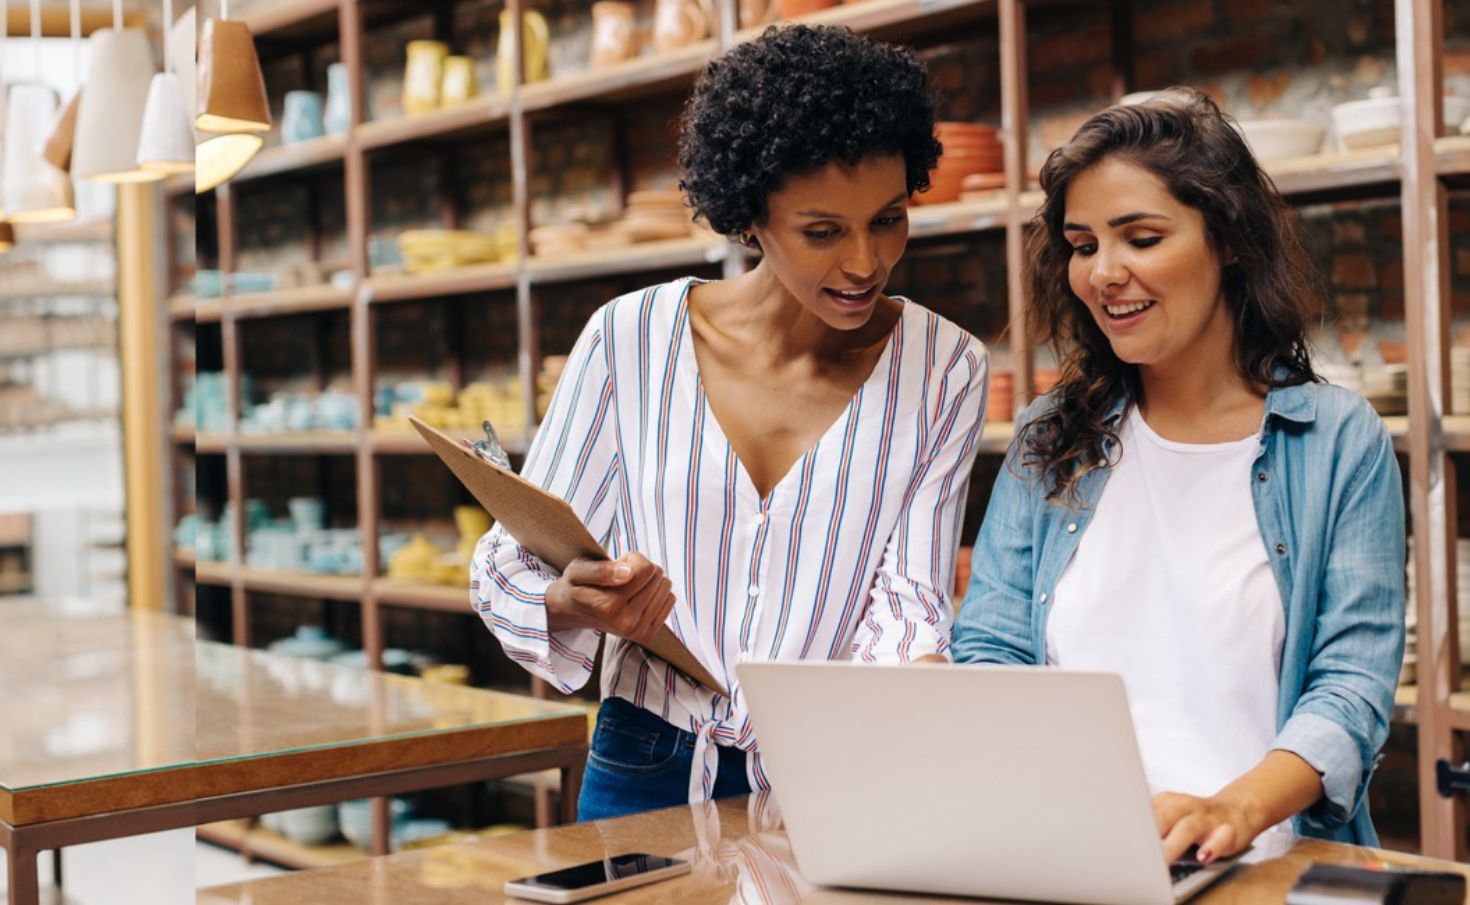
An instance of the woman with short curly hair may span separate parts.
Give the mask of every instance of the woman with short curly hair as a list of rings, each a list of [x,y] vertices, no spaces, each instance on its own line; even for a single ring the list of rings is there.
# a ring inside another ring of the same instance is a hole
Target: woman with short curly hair
[[[951,587],[966,485],[982,423],[988,362],[984,345],[952,323],[883,289],[907,242],[909,195],[924,189],[940,151],[925,69],[910,53],[834,28],[775,28],[710,63],[687,105],[680,144],[681,185],[697,218],[762,255],[750,272],[721,282],[680,279],[620,297],[595,313],[574,349],[524,468],[525,477],[566,499],[614,556],[607,562],[576,561],[559,575],[497,527],[482,539],[473,562],[475,606],[509,655],[566,693],[588,681],[603,638],[602,702],[579,803],[585,820],[769,788],[734,669],[739,660],[850,659],[896,662],[946,658],[952,614]],[[704,688],[641,648],[666,623],[731,695]]]

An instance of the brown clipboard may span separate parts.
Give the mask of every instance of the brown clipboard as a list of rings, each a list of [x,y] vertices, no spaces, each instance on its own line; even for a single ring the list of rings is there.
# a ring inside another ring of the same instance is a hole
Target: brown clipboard
[[[410,417],[410,421],[434,451],[489,514],[515,538],[516,542],[557,570],[562,571],[576,558],[607,560],[607,554],[567,503],[507,469],[497,467],[460,442],[415,417]],[[665,624],[645,648],[704,686],[724,696],[729,694]]]

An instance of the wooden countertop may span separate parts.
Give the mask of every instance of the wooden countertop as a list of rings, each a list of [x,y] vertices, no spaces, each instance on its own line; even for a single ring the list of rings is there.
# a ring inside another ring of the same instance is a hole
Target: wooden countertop
[[[5,604],[0,619],[8,643],[0,665],[0,688],[5,690],[5,719],[0,721],[0,819],[16,826],[394,770],[453,763],[501,754],[586,743],[587,723],[581,708],[491,691],[447,685],[195,640],[193,620],[141,610],[107,610],[55,600]]]
[[[199,891],[195,905],[357,905],[366,901],[401,905],[479,905],[507,901],[500,890],[506,880],[621,853],[640,851],[692,860],[691,875],[597,901],[652,903],[766,903],[827,902],[839,905],[901,902],[914,897],[815,888],[801,878],[784,833],[758,798],[741,798],[665,810],[621,819],[542,830],[378,858],[352,866],[318,870]],[[1192,905],[1241,905],[1280,902],[1310,862],[1358,864],[1380,859],[1408,866],[1457,871],[1470,876],[1470,866],[1348,846],[1280,837],[1281,855],[1237,870],[1192,901]],[[938,897],[924,897],[923,902],[963,901]]]

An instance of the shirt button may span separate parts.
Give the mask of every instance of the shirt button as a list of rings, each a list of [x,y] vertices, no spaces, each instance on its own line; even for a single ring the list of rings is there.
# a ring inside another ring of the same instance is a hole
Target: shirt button
[[[1068,533],[1075,533],[1078,527],[1077,523],[1073,522],[1068,524],[1066,528]]]
[[[1262,471],[1257,473],[1257,477],[1258,481],[1262,482],[1266,482],[1268,480],[1268,476],[1266,472]]]
[[[758,585],[753,584],[748,587],[748,596],[753,599],[758,597],[760,593],[760,589]]]
[[[1048,594],[1044,592],[1040,596],[1040,601],[1043,605],[1048,601]]]
[[[764,523],[766,519],[766,514],[763,512],[755,514],[754,521],[758,526]]]
[[[1277,543],[1274,548],[1276,553],[1283,555],[1286,554],[1287,550],[1285,543]]]

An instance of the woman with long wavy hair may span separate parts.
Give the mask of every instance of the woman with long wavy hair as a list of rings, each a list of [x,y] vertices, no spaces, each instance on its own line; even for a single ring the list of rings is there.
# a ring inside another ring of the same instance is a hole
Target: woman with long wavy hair
[[[1194,845],[1203,862],[1234,854],[1270,828],[1367,845],[1375,841],[1365,793],[1386,736],[1403,649],[1405,519],[1399,470],[1384,424],[1361,397],[1316,378],[1305,332],[1316,312],[1307,263],[1289,210],[1227,117],[1204,94],[1179,88],[1145,105],[1108,108],[1047,159],[1041,175],[1046,198],[1028,236],[1028,312],[1063,363],[1061,382],[1024,414],[975,545],[975,569],[954,633],[956,661],[1049,665],[1122,675],[1167,857],[1176,860]]]

